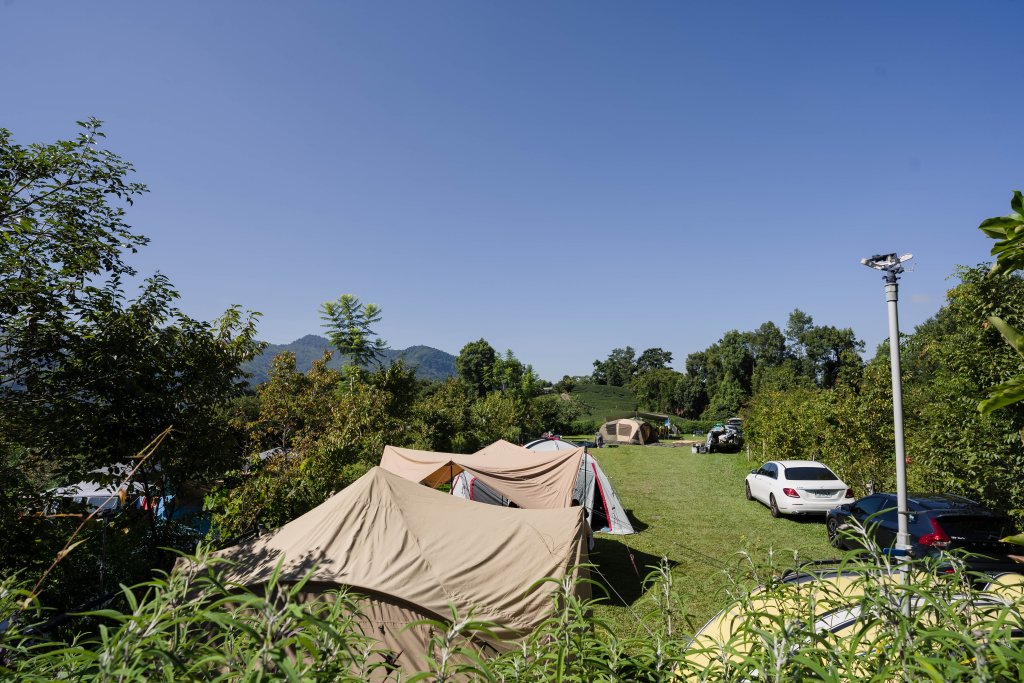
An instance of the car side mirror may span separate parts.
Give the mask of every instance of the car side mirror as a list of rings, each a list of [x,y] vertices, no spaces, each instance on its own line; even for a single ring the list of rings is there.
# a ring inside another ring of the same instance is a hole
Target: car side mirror
[[[758,469],[754,469],[749,472],[754,475],[759,474],[760,470]]]

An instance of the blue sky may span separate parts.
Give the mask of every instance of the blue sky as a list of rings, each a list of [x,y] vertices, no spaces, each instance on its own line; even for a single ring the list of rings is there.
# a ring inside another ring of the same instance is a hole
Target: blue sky
[[[153,243],[131,261],[142,272],[164,271],[181,292],[184,311],[209,320],[234,303],[262,312],[261,337],[279,344],[320,330],[319,305],[348,292],[384,308],[379,333],[395,348],[424,343],[453,353],[481,336],[501,351],[509,347],[547,379],[588,372],[615,347],[665,347],[681,370],[686,354],[705,348],[730,329],[748,330],[800,307],[821,324],[852,326],[871,352],[887,333],[882,279],[858,263],[859,258],[886,251],[914,252],[916,269],[901,280],[901,324],[908,331],[940,307],[954,266],[986,261],[990,244],[975,227],[985,217],[1007,213],[1012,190],[1024,188],[1024,4],[1017,2],[345,2],[67,2],[0,0],[1,122],[21,144],[73,136],[75,119],[103,118],[110,148],[133,162],[152,191],[132,208],[129,221]]]

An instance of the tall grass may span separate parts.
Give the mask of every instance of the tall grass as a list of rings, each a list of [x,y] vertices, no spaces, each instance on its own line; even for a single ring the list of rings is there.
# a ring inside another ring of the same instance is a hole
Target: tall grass
[[[696,636],[686,624],[686,610],[668,562],[651,569],[647,610],[636,615],[642,622],[641,637],[623,639],[593,613],[593,601],[576,599],[571,582],[549,580],[553,606],[549,620],[507,652],[486,657],[467,644],[477,637],[492,638],[487,624],[457,613],[436,622],[424,672],[404,672],[384,667],[372,640],[359,631],[356,596],[341,589],[314,599],[299,599],[305,586],[281,584],[276,573],[258,593],[223,584],[215,561],[205,554],[193,559],[210,570],[195,574],[186,562],[166,576],[123,590],[126,609],[88,612],[95,628],[69,641],[50,640],[40,627],[47,615],[25,604],[30,593],[10,578],[0,584],[0,677],[21,681],[260,681],[264,680],[323,681],[401,680],[410,681],[770,681],[1019,680],[1024,667],[1021,585],[991,589],[951,557],[943,565],[914,563],[909,584],[888,556],[869,546],[866,552],[848,553],[837,568],[809,571],[797,567],[792,557],[764,566],[750,560],[746,576],[731,576],[727,610],[707,631]],[[763,583],[761,589],[749,590],[751,576]]]

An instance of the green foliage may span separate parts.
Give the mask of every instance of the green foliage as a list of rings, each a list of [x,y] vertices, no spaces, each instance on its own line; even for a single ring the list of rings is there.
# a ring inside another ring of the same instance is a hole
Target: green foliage
[[[1015,191],[1011,203],[1012,212],[1009,216],[986,219],[979,227],[988,237],[998,240],[990,252],[997,258],[989,274],[994,276],[1009,274],[1024,268],[1024,198],[1020,191]],[[1018,374],[993,387],[990,392],[990,397],[979,404],[978,409],[985,415],[1005,407],[1024,401],[1024,374]],[[1002,335],[1008,344],[1024,358],[1024,335],[1015,328],[998,316],[989,316],[988,320]]]
[[[32,388],[45,379],[50,368],[66,359],[69,342],[82,336],[77,322],[111,306],[118,297],[120,278],[136,274],[123,259],[124,252],[134,252],[149,241],[126,225],[124,206],[146,191],[145,185],[127,181],[134,167],[113,153],[98,147],[104,136],[99,121],[92,119],[78,124],[84,130],[73,140],[23,146],[14,143],[8,130],[0,128],[0,272],[4,273],[0,291],[0,386],[6,389],[18,384]]]
[[[476,444],[487,444],[500,439],[519,444],[526,435],[539,433],[539,429],[533,424],[526,423],[527,411],[527,401],[521,397],[511,393],[492,392],[472,404],[470,411],[470,425]]]
[[[261,349],[254,337],[256,315],[233,307],[213,323],[194,320],[174,307],[178,294],[162,274],[143,280],[134,299],[128,297],[121,282],[136,274],[125,258],[148,242],[127,224],[125,209],[147,188],[129,180],[133,166],[103,147],[99,121],[88,120],[76,140],[18,146],[6,130],[0,131],[0,290],[0,450],[6,471],[20,471],[18,477],[7,477],[0,514],[0,539],[21,540],[20,551],[0,553],[0,572],[36,572],[40,561],[48,563],[64,530],[60,521],[23,518],[21,512],[43,510],[42,492],[55,485],[102,477],[94,468],[128,462],[158,434],[173,425],[174,432],[138,475],[147,495],[183,494],[189,489],[209,483],[237,463],[238,442],[228,422],[229,408],[242,391],[240,366]],[[55,574],[56,588],[45,597],[57,606],[89,597],[109,578],[135,579],[159,561],[157,547],[175,543],[175,532],[146,514],[138,518],[118,517],[118,535],[99,524],[90,524],[85,544]],[[95,545],[120,546],[112,537],[141,550],[124,552],[114,568]]]
[[[604,384],[623,387],[628,386],[637,371],[637,362],[635,356],[635,350],[630,346],[613,349],[608,358],[604,361],[595,360],[593,363],[594,369],[591,380],[596,384]]]
[[[643,629],[641,637],[620,637],[594,613],[595,601],[580,598],[573,581],[543,580],[536,589],[551,591],[551,617],[501,654],[483,655],[472,641],[493,636],[492,625],[455,612],[433,621],[425,671],[388,671],[370,635],[360,631],[359,596],[342,588],[317,595],[304,594],[307,583],[283,584],[275,571],[257,592],[224,584],[218,575],[221,566],[206,554],[194,559],[208,568],[198,574],[185,563],[166,576],[122,590],[124,609],[95,610],[88,615],[103,622],[101,629],[67,642],[42,637],[36,628],[41,616],[11,578],[0,583],[0,653],[0,677],[22,681],[168,681],[191,680],[248,681],[478,680],[519,682],[805,680],[848,682],[866,680],[1018,680],[1024,661],[1020,640],[1022,597],[1019,591],[981,588],[952,557],[952,574],[920,561],[911,566],[913,583],[901,584],[897,568],[875,547],[865,553],[848,553],[839,566],[846,580],[837,582],[832,571],[807,571],[795,556],[788,567],[779,561],[733,573],[722,628],[693,638],[694,630],[668,561],[652,565],[646,580],[649,598],[636,618]],[[854,624],[835,633],[821,624],[840,611],[854,618]],[[899,606],[907,600],[913,605],[908,616]]]
[[[81,681],[275,680],[281,678],[297,680],[363,681],[372,673],[368,641],[358,630],[355,601],[342,590],[328,593],[318,600],[301,603],[299,596],[304,584],[284,585],[273,574],[261,594],[226,587],[216,575],[217,564],[212,564],[212,574],[193,576],[184,569],[121,591],[126,610],[102,609],[87,614],[103,623],[98,631],[68,643],[40,640],[33,630],[38,613],[19,610],[15,601],[25,598],[9,580],[0,585],[0,620],[13,616],[9,629],[0,634],[0,673],[6,678],[29,682],[71,678]],[[212,562],[210,557],[199,557],[199,562]]]
[[[378,461],[385,445],[408,445],[414,440],[408,426],[413,419],[419,388],[413,373],[400,362],[367,376],[364,381],[345,380],[340,371],[328,368],[330,354],[326,354],[306,373],[297,372],[293,355],[285,353],[275,359],[270,381],[259,388],[257,418],[241,427],[247,431],[253,450],[278,449],[259,458],[253,455],[248,466],[235,472],[207,498],[206,507],[214,513],[214,526],[222,536],[232,537],[263,524],[274,528],[302,514],[361,476]]]
[[[672,421],[676,426],[681,434],[686,435],[697,433],[697,431],[706,432],[717,422],[713,420],[704,420],[682,419],[674,418]]]
[[[834,387],[840,379],[855,380],[863,365],[859,354],[864,344],[856,339],[851,329],[815,325],[811,316],[797,309],[790,314],[785,334],[773,322],[765,322],[755,330],[747,332],[732,330],[725,333],[719,341],[704,350],[689,354],[686,360],[686,378],[679,381],[672,410],[681,416],[720,419],[737,414],[753,396],[764,390],[782,390],[798,386]]]
[[[585,382],[578,382],[572,391],[571,396],[579,400],[587,411],[584,419],[589,420],[591,424],[587,429],[574,432],[586,434],[594,431],[609,418],[616,416],[631,416],[637,408],[637,401],[628,387],[621,387]]]
[[[1019,432],[1024,425],[1024,409],[1012,405],[995,413],[979,413],[976,408],[991,386],[1024,370],[1024,361],[1010,345],[1005,344],[989,318],[997,315],[1015,325],[1024,324],[1024,280],[1012,274],[986,278],[987,267],[959,268],[959,283],[947,293],[948,302],[936,315],[901,341],[901,364],[904,376],[904,422],[911,489],[960,493],[1024,520],[1024,489],[1018,476],[1024,462]],[[748,439],[756,445],[763,445],[775,457],[818,459],[832,466],[842,478],[862,491],[869,483],[880,489],[894,485],[891,380],[888,345],[884,344],[870,363],[855,372],[848,372],[830,389],[799,381],[788,365],[780,365],[774,384],[765,382],[746,411]]]
[[[506,350],[504,357],[498,353],[483,339],[465,344],[456,360],[456,367],[459,378],[468,386],[473,396],[480,398],[485,396],[490,392],[511,392],[524,399],[534,396],[539,392],[540,381],[531,365],[525,365],[517,359],[511,350]]]
[[[321,308],[321,317],[324,321],[323,327],[327,329],[327,336],[331,343],[349,363],[349,367],[357,368],[371,364],[379,365],[387,345],[384,340],[377,338],[371,326],[381,321],[381,309],[374,304],[364,304],[352,294],[342,294],[337,301],[324,302]]]
[[[1015,191],[1011,200],[1011,213],[1007,216],[985,219],[978,228],[990,238],[997,240],[996,244],[992,247],[991,254],[996,260],[991,269],[991,274],[1009,273],[1024,268],[1024,195],[1019,191]]]
[[[658,347],[645,349],[641,354],[636,363],[636,373],[641,374],[651,371],[667,369],[671,363],[673,354]]]
[[[846,482],[862,493],[871,487],[880,490],[894,485],[892,461],[892,404],[887,364],[875,363],[866,370],[864,382],[857,386],[842,384],[828,390],[805,385],[781,390],[766,390],[756,395],[746,412],[746,428],[749,441],[777,458],[818,460],[834,468]]]
[[[553,386],[554,390],[560,393],[570,393],[579,381],[581,381],[581,378],[569,376],[570,375],[563,375],[562,379]]]
[[[517,359],[511,350],[506,350],[505,357],[496,357],[491,367],[488,375],[491,391],[511,392],[524,399],[534,396],[537,392],[539,380],[531,365],[524,365]]]
[[[912,483],[928,482],[929,487],[962,494],[1024,519],[1024,491],[1019,474],[1024,464],[1024,451],[1018,434],[1024,425],[1024,406],[1015,403],[995,412],[978,413],[977,406],[996,383],[1024,372],[1024,361],[989,323],[988,317],[999,316],[1018,328],[1024,321],[1024,279],[1016,275],[986,276],[986,266],[959,269],[959,284],[947,293],[947,305],[908,339],[904,353],[907,451],[912,463],[907,475]]]
[[[637,375],[630,384],[630,388],[641,408],[666,413],[672,411],[679,405],[678,400],[680,393],[680,383],[686,378],[683,374],[667,368],[649,370]]]
[[[476,397],[483,397],[491,387],[491,372],[498,358],[495,350],[482,338],[474,342],[467,343],[461,350],[455,361],[456,368],[459,378],[474,391]]]
[[[812,379],[819,387],[828,388],[835,386],[845,365],[859,365],[861,361],[858,354],[863,350],[863,342],[857,340],[851,327],[841,329],[830,326],[814,326],[811,316],[797,309],[791,313],[786,333],[788,344],[789,356],[797,361],[801,374]]]
[[[547,394],[532,399],[530,408],[535,424],[539,425],[542,430],[557,434],[576,434],[581,421],[588,408],[575,396],[564,397],[556,394]],[[588,422],[585,433],[590,431],[590,426]]]
[[[476,443],[470,429],[472,401],[469,388],[459,379],[452,378],[444,382],[430,387],[425,394],[413,407],[413,447],[423,450],[452,453],[467,453],[475,450]]]

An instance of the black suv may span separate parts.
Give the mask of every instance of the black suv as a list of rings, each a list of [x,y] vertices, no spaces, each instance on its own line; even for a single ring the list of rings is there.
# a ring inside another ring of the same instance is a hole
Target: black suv
[[[1021,549],[998,541],[1014,532],[1009,519],[965,497],[946,494],[909,494],[908,499],[908,529],[911,540],[910,556],[914,558],[936,555],[945,550],[959,549],[982,557],[968,559],[968,565],[974,570],[989,570],[1024,569],[1006,556]],[[826,524],[829,540],[837,548],[853,548],[858,541],[841,532],[853,520],[859,521],[880,548],[889,548],[895,544],[897,533],[897,496],[891,493],[876,493],[832,509],[827,513]]]

